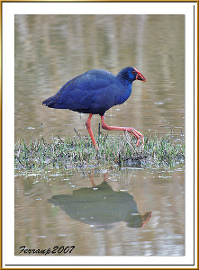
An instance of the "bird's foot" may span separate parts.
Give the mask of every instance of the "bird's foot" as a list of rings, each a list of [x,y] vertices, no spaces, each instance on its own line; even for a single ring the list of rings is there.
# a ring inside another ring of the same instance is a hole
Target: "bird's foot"
[[[142,139],[143,146],[144,144],[144,136],[139,132],[133,128],[129,127],[125,127],[109,126],[107,125],[104,120],[104,116],[101,116],[102,128],[106,130],[113,130],[122,131],[126,131],[132,134],[133,134],[134,137],[138,139],[137,140],[136,146],[138,146],[140,143],[140,139]]]
[[[140,142],[140,139],[142,139],[142,143],[144,146],[144,136],[139,132],[133,128],[127,128],[127,131],[130,133],[134,135],[134,136],[137,140],[136,146],[139,146]]]

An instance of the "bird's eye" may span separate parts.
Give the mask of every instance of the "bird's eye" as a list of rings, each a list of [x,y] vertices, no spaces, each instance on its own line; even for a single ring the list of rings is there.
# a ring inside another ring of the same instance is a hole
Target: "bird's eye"
[[[136,72],[137,71],[132,71],[132,74],[135,74]]]

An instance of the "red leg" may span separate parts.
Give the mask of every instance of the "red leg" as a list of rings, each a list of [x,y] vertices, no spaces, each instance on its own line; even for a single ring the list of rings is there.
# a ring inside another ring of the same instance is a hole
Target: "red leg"
[[[137,138],[137,142],[136,145],[138,146],[140,142],[140,136],[142,140],[143,145],[144,143],[144,136],[139,132],[133,128],[127,127],[121,127],[109,126],[105,123],[104,118],[104,116],[101,116],[102,128],[106,130],[113,130],[122,131],[126,131],[134,135],[135,138]]]
[[[86,123],[86,127],[88,131],[92,141],[93,145],[97,150],[98,148],[98,147],[95,140],[93,132],[91,128],[91,122],[92,114],[90,113]]]
[[[93,170],[92,168],[90,175],[90,180],[92,184],[92,187],[95,187],[96,186],[93,178]]]

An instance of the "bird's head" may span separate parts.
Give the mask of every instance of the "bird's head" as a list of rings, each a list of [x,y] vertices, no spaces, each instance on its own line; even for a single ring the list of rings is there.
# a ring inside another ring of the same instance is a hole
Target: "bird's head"
[[[140,80],[146,82],[146,79],[145,78],[136,68],[132,67],[127,67],[123,69],[118,73],[117,77],[121,78],[121,79],[132,83],[135,80]]]

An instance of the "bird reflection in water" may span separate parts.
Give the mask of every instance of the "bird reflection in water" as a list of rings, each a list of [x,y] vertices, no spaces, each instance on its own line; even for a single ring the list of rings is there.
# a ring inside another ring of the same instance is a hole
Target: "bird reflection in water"
[[[72,195],[65,194],[52,196],[48,201],[54,205],[60,207],[68,215],[72,218],[86,224],[101,226],[105,227],[110,224],[121,221],[126,222],[127,226],[131,228],[140,228],[144,226],[149,220],[152,212],[146,212],[143,216],[139,213],[137,208],[137,204],[134,200],[133,196],[126,192],[122,191],[114,191],[111,187],[107,182],[107,173],[104,176],[104,181],[99,185],[95,185],[93,178],[93,175],[89,176],[93,187],[89,188],[87,187],[76,190],[74,190]]]

